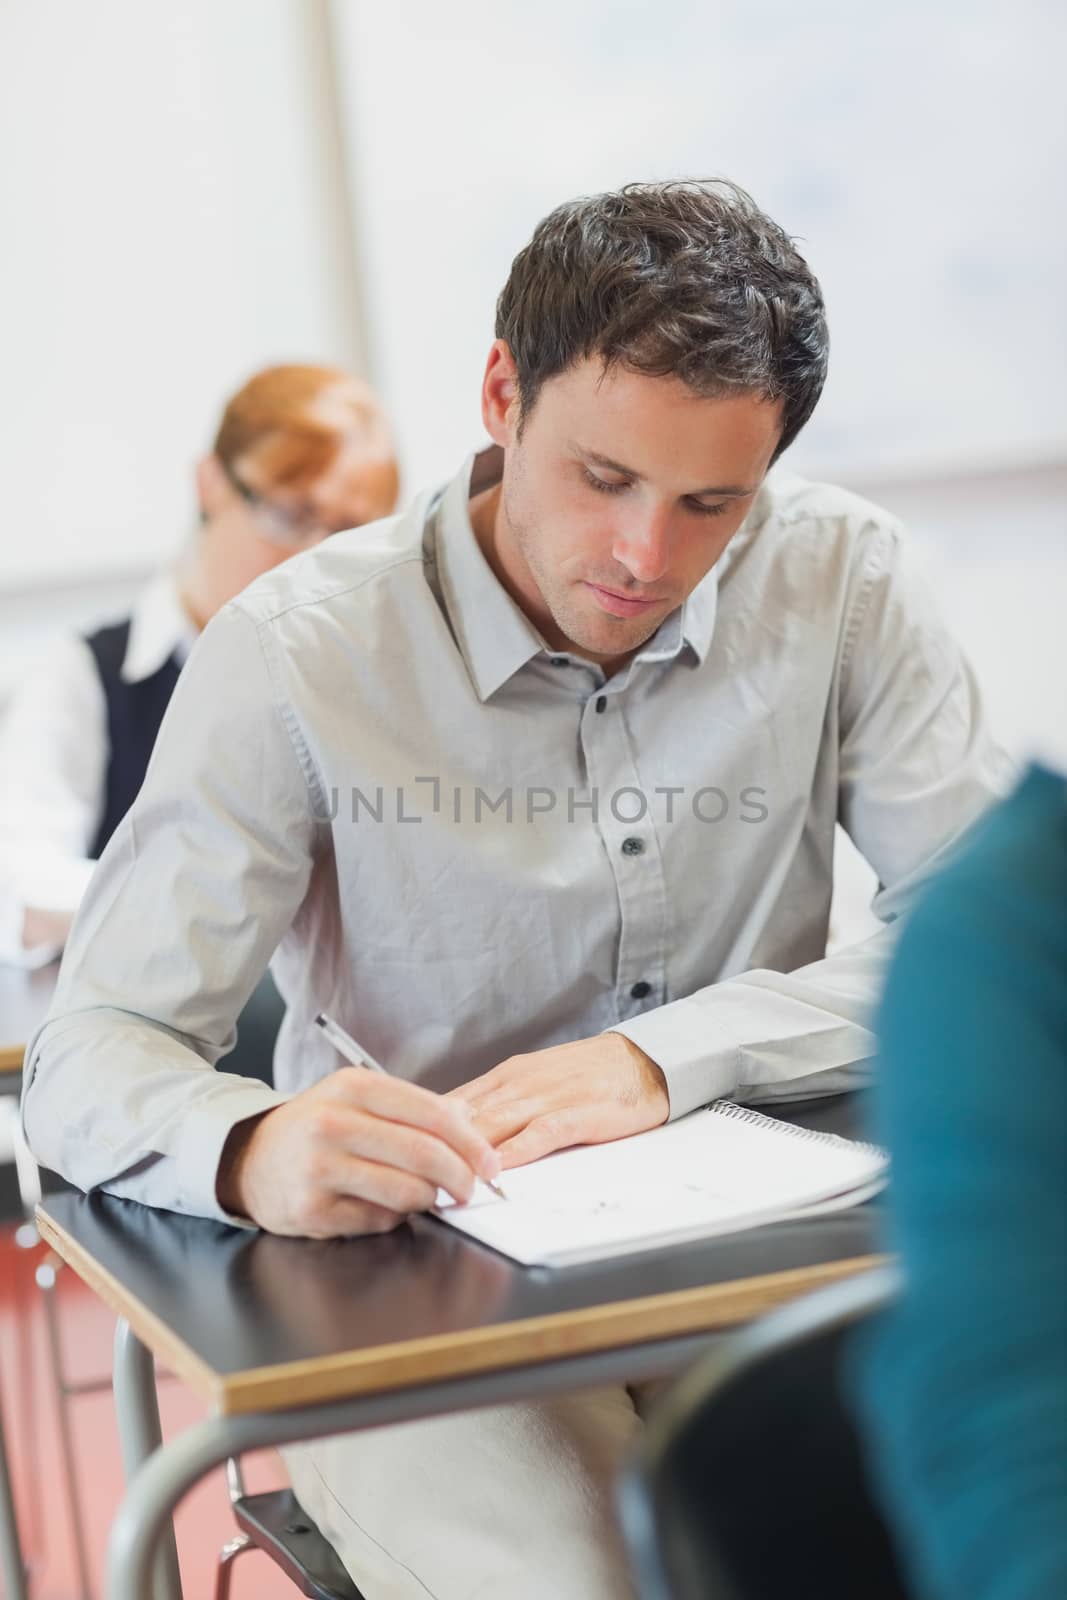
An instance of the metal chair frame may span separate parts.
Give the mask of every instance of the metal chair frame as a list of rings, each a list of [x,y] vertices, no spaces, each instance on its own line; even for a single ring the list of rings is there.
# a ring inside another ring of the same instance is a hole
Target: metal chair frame
[[[885,1309],[897,1295],[901,1279],[895,1268],[886,1266],[856,1276],[792,1301],[723,1340],[673,1385],[650,1416],[637,1451],[619,1481],[617,1498],[623,1529],[642,1600],[679,1600],[672,1584],[651,1487],[671,1445],[695,1414],[702,1413],[715,1397],[767,1361],[806,1344],[809,1340],[845,1329]]]
[[[219,1557],[214,1600],[229,1600],[233,1568],[239,1556],[257,1549],[279,1564],[301,1592],[312,1600],[365,1600],[348,1576],[340,1576],[341,1564],[336,1552],[289,1491],[278,1491],[250,1497],[246,1489],[239,1460],[230,1457],[225,1467],[230,1504],[240,1531],[222,1547]],[[338,1569],[338,1576],[321,1571],[325,1562]]]

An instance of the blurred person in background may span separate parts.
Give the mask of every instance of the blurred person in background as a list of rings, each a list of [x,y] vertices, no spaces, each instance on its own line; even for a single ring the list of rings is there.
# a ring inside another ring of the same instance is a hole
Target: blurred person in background
[[[146,585],[128,618],[88,635],[63,638],[15,695],[0,735],[6,793],[0,817],[0,961],[37,966],[58,954],[97,859],[141,786],[161,720],[192,644],[211,617],[254,578],[333,533],[378,520],[396,509],[399,476],[387,422],[368,385],[339,368],[315,365],[280,365],[256,373],[226,404],[212,449],[195,469],[200,526],[174,566]]]
[[[868,1428],[874,1478],[912,1574],[917,1600],[1061,1600],[1067,1593],[1067,781],[1045,768],[1033,767],[1013,796],[979,824],[962,855],[930,886],[905,928],[889,979],[880,1017],[879,1135],[892,1152],[891,1227],[906,1279],[900,1301],[857,1349],[857,1397]]]

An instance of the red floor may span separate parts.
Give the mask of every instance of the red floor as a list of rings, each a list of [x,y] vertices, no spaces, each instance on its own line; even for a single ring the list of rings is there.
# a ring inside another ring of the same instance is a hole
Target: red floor
[[[23,1548],[31,1570],[31,1600],[80,1600],[76,1559],[64,1488],[57,1408],[49,1376],[45,1326],[33,1273],[44,1249],[18,1249],[12,1227],[0,1227],[0,1390],[8,1452],[14,1478]],[[88,1548],[93,1600],[102,1600],[105,1551],[110,1522],[122,1491],[121,1462],[110,1391],[76,1398],[71,1402],[80,1491]],[[219,1548],[234,1533],[220,1472],[193,1490],[179,1510],[175,1525],[186,1600],[209,1600],[214,1591],[214,1566]],[[60,1311],[66,1369],[71,1380],[85,1380],[109,1374],[114,1321],[108,1310],[66,1269],[60,1273]],[[232,1600],[293,1600],[296,1591],[267,1557],[254,1552],[241,1557],[234,1570]],[[160,1406],[165,1439],[181,1431],[204,1414],[203,1408],[176,1379],[161,1383]],[[246,1461],[246,1481],[257,1490],[284,1481],[277,1458],[267,1453]]]

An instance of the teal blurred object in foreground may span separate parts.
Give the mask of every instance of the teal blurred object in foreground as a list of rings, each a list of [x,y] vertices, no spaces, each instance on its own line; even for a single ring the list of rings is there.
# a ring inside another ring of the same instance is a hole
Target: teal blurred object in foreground
[[[901,939],[882,1007],[878,1137],[890,1147],[893,1163],[891,1225],[905,1271],[906,1290],[899,1307],[858,1350],[853,1374],[876,1477],[922,1600],[1060,1600],[1067,1595],[1067,782],[1035,766],[1013,795],[975,828],[968,845],[923,897]]]

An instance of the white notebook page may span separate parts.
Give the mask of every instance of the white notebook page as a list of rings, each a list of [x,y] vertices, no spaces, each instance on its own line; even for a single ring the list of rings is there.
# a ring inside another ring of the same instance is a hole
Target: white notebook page
[[[774,1119],[722,1102],[670,1124],[626,1140],[562,1152],[501,1175],[508,1199],[503,1202],[482,1187],[468,1206],[441,1205],[440,1214],[452,1225],[526,1264],[588,1260],[733,1230],[825,1205],[827,1209],[863,1200],[884,1182],[887,1157],[873,1146],[798,1129]]]

